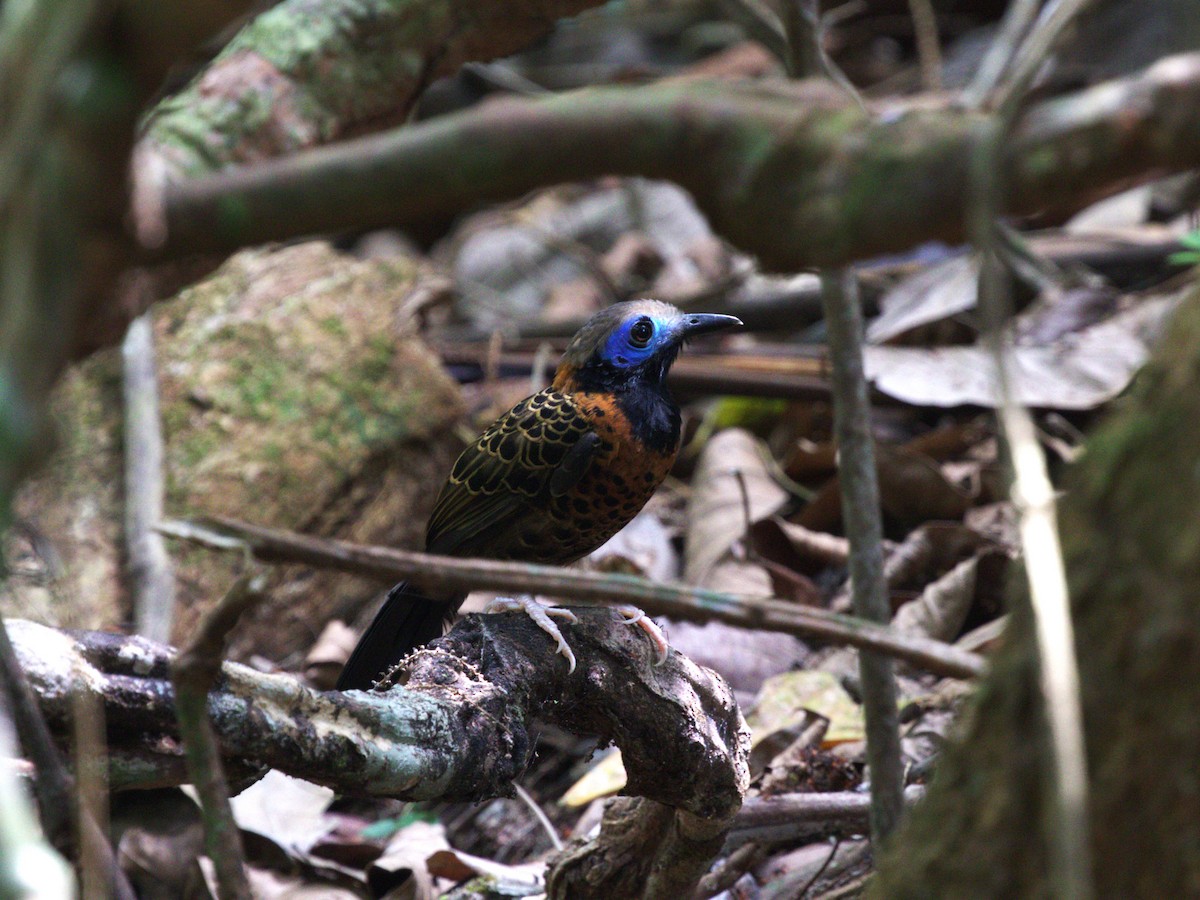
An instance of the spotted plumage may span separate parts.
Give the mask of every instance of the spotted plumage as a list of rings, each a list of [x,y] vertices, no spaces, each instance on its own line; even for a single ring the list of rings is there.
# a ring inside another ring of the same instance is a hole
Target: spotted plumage
[[[461,454],[438,497],[427,530],[426,548],[431,553],[567,565],[594,550],[634,517],[666,476],[677,453],[680,436],[680,411],[665,389],[664,378],[687,337],[739,324],[733,317],[684,313],[669,304],[648,300],[617,304],[594,315],[571,340],[551,386],[514,405]],[[338,688],[365,688],[411,649],[438,636],[463,599],[463,595],[424,597],[403,583],[395,587],[344,669]]]

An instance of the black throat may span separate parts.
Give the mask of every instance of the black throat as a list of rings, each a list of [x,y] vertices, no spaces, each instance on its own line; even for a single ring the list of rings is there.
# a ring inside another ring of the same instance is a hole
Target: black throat
[[[677,451],[680,438],[681,422],[680,411],[664,384],[665,375],[676,355],[672,353],[667,357],[656,357],[633,369],[619,369],[597,358],[593,358],[576,372],[575,381],[579,388],[586,392],[610,394],[629,421],[633,436],[648,448],[658,453],[673,454]]]

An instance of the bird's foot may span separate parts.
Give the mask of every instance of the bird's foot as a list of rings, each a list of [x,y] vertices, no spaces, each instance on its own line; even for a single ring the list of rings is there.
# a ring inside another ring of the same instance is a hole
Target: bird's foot
[[[667,660],[670,646],[662,630],[644,611],[634,606],[624,604],[613,607],[625,620],[625,624],[641,628],[651,640],[655,650],[655,665],[662,665]]]
[[[560,607],[543,605],[530,597],[520,598],[495,598],[485,606],[484,613],[492,613],[522,611],[540,628],[557,642],[556,650],[568,660],[568,674],[573,673],[576,667],[576,657],[553,619],[558,618],[570,623],[578,621],[576,616],[569,610]]]

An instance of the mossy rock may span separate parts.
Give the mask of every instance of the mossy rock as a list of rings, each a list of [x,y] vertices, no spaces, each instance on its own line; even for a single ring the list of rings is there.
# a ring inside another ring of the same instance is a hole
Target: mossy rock
[[[402,303],[418,272],[412,260],[358,260],[315,242],[239,253],[206,280],[153,309],[165,450],[168,517],[222,514],[273,526],[399,546],[417,546],[436,490],[459,445],[452,431],[463,412],[458,388],[402,315]],[[65,376],[53,402],[61,446],[17,500],[20,527],[9,549],[17,570],[4,609],[66,626],[119,627],[131,618],[122,570],[122,429],[119,350],[98,354]],[[378,586],[341,576],[335,579],[289,569],[273,583],[281,605],[269,605],[256,619],[270,628],[249,627],[243,645],[273,655],[301,648],[330,616],[351,610],[373,594]],[[175,634],[186,634],[200,609],[221,595],[235,563],[194,547],[172,544],[180,595]]]

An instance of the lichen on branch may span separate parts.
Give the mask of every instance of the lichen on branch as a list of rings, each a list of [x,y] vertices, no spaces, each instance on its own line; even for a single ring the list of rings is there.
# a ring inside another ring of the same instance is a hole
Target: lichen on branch
[[[384,690],[319,693],[287,675],[260,673],[234,663],[225,663],[209,697],[209,713],[226,761],[243,772],[269,766],[349,794],[419,799],[476,800],[508,794],[533,753],[532,719],[536,718],[613,742],[621,747],[629,775],[628,790],[705,819],[723,820],[738,810],[747,781],[748,733],[728,686],[715,674],[674,653],[662,667],[652,665],[653,649],[611,610],[575,609],[580,620],[567,633],[580,663],[571,676],[537,627],[521,616],[467,616],[445,637],[403,661]],[[112,773],[114,788],[182,782],[169,666],[173,650],[142,638],[95,632],[66,632],[19,620],[9,621],[17,652],[51,724],[64,736],[73,693],[86,689],[103,700],[114,757],[121,767]]]

